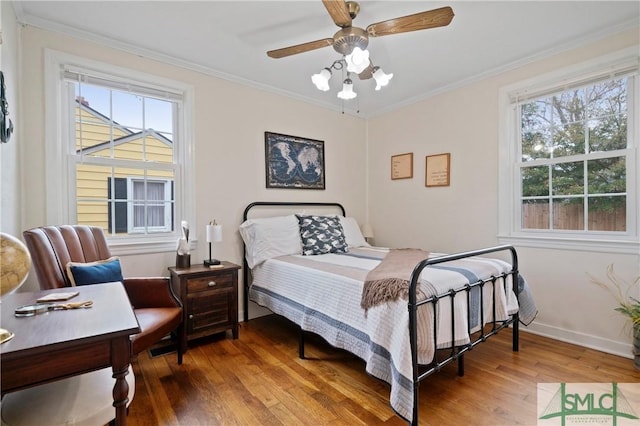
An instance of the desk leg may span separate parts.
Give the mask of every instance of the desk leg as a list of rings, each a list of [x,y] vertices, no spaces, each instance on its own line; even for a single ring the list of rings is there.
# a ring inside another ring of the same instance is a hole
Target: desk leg
[[[116,417],[115,418],[116,426],[126,426],[126,422],[127,418],[126,411],[128,400],[129,385],[125,377],[128,371],[131,355],[131,343],[129,337],[125,337],[112,340],[111,345],[111,356],[113,376],[116,380],[113,391],[113,397]]]

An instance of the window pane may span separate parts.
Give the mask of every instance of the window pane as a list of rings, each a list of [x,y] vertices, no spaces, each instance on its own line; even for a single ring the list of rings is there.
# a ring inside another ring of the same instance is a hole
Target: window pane
[[[522,197],[549,196],[549,170],[548,166],[537,166],[535,167],[529,167],[522,169]]]
[[[173,103],[167,101],[151,98],[145,98],[144,107],[145,105],[145,121],[144,128],[148,129],[152,129],[159,132],[170,134],[174,133],[173,124]]]
[[[110,122],[111,91],[103,87],[82,83],[75,82],[74,86],[76,97],[76,102],[89,109],[101,112],[101,116],[95,116],[93,113],[90,120],[102,122]]]
[[[626,231],[626,196],[608,196],[606,197],[589,197],[589,209],[588,213],[589,217],[589,230],[598,231],[617,231],[622,232]]]
[[[76,126],[76,152],[81,155],[85,156],[102,157],[111,157],[111,146],[110,142],[112,129],[110,125],[93,123],[79,122]]]
[[[89,201],[79,201],[77,205],[77,225],[97,226],[103,228],[106,232],[108,228],[107,215],[108,204],[106,200],[93,202]]]
[[[568,123],[559,125],[554,127],[553,138],[553,157],[560,157],[572,155],[583,154],[585,150],[585,140],[584,127],[582,122],[576,122],[574,123]]]
[[[604,151],[627,148],[627,91],[628,79],[624,78],[595,84],[588,89],[588,101],[587,116],[589,120],[589,139],[590,151]]]
[[[108,180],[111,174],[111,167],[99,166],[87,164],[76,164],[76,216],[78,224],[82,224],[100,226],[106,229],[107,224],[108,200],[109,185]]]
[[[525,229],[549,229],[549,204],[548,200],[525,200],[522,204],[522,227]]]
[[[143,110],[142,105],[143,101],[143,97],[130,93],[125,93],[120,91],[112,90],[112,96],[113,120],[119,125],[125,127],[133,133],[143,129]]]
[[[605,151],[624,149],[627,147],[627,114],[618,114],[590,120],[588,129],[589,133],[589,148],[590,152]]]
[[[550,105],[545,101],[535,101],[521,105],[522,153],[522,161],[529,161],[541,158],[548,158],[550,155],[551,140],[550,113]]]
[[[144,139],[145,145],[145,159],[148,161],[162,163],[173,163],[173,143],[168,134],[163,134],[152,131],[147,133]]]
[[[626,192],[626,168],[625,157],[616,157],[612,158],[608,158],[588,161],[588,190],[589,194],[607,194],[622,193]]]
[[[592,85],[587,91],[588,97],[587,118],[597,118],[621,114],[627,112],[627,88],[628,78],[607,81]]]
[[[551,97],[549,102],[551,103],[552,109],[553,125],[557,127],[573,123],[581,122],[585,120],[586,96],[585,89],[572,89]]]
[[[584,162],[580,161],[581,162],[573,162],[556,164],[552,168],[552,179],[553,195],[582,195],[584,192]]]
[[[553,199],[553,228],[560,230],[584,230],[584,204],[582,198],[566,198],[562,199]]]

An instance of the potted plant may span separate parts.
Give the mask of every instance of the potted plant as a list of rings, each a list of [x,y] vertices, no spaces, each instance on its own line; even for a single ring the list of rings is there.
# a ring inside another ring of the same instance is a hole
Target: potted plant
[[[631,320],[633,328],[633,344],[634,364],[635,368],[640,369],[640,300],[630,296],[631,290],[640,286],[640,276],[638,276],[630,285],[615,275],[613,264],[610,264],[607,268],[607,279],[611,285],[595,278],[591,277],[593,283],[607,290],[618,302],[618,306],[614,309],[626,316]],[[625,286],[626,290],[622,291]]]

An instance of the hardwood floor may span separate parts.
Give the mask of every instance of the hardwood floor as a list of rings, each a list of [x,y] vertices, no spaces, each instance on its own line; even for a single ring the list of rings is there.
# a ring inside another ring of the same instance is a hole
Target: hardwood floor
[[[191,343],[182,366],[177,365],[175,353],[150,358],[147,352],[140,353],[133,364],[136,380],[136,393],[129,410],[128,424],[133,426],[156,425],[406,425],[389,406],[389,385],[365,373],[364,362],[349,353],[333,348],[315,336],[307,338],[305,361],[298,358],[297,329],[281,317],[269,316],[241,323],[240,338],[236,340],[219,336]],[[455,365],[451,365],[422,382],[420,389],[420,425],[535,425],[537,382],[640,382],[640,371],[634,369],[632,360],[521,332],[520,353],[511,352],[511,330],[504,330],[488,342],[477,346],[465,356],[465,377],[457,377]]]

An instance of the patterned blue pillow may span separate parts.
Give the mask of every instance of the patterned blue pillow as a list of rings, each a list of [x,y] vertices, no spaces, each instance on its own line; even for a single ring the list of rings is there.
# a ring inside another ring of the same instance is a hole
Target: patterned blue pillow
[[[348,252],[348,246],[346,242],[343,229],[339,217],[333,216],[296,215],[298,219],[302,245],[302,255],[314,255],[332,253],[344,253]]]

